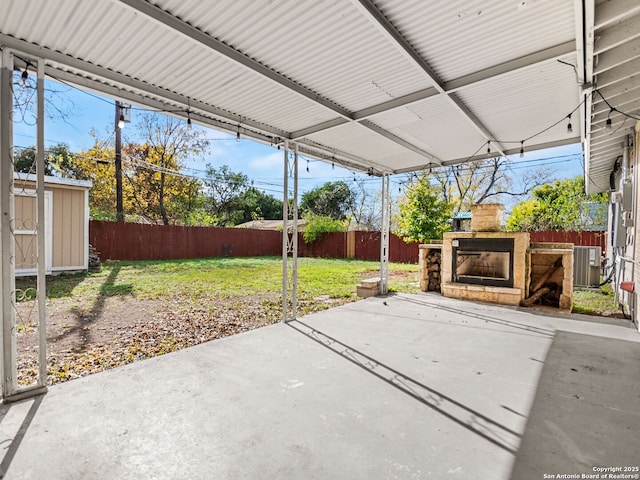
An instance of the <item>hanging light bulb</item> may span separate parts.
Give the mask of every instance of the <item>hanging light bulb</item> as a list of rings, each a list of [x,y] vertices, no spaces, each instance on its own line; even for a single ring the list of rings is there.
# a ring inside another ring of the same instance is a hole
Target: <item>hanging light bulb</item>
[[[27,86],[28,74],[28,72],[26,68],[22,73],[21,76],[21,80],[22,86]]]
[[[491,152],[490,144],[490,140],[488,140],[487,143],[487,154],[490,154]]]
[[[571,115],[572,115],[571,113],[567,116],[568,120],[567,129],[567,133],[569,134],[573,133],[573,131],[571,121]]]
[[[308,175],[310,173],[309,162],[308,158],[307,160],[306,171]]]
[[[521,141],[521,146],[519,155],[521,159],[522,158],[524,157],[524,141]]]
[[[119,129],[123,129],[125,125],[125,119],[123,114],[121,113],[119,117],[118,126]]]
[[[238,143],[241,139],[240,129],[240,125],[238,124],[236,137],[236,141],[238,141]]]
[[[611,113],[613,112],[613,108],[611,108],[611,109],[606,120],[605,128],[607,131],[611,131],[612,129],[612,121],[610,117]]]
[[[354,172],[353,183],[357,183],[356,177]]]
[[[187,125],[190,130],[192,127],[192,121],[190,116],[190,112],[188,110],[187,112],[188,116],[187,121]]]

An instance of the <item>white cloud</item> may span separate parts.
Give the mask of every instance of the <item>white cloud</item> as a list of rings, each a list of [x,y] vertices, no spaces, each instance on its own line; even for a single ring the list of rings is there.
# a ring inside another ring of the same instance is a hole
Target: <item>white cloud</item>
[[[257,157],[251,159],[248,163],[248,167],[252,169],[261,170],[273,170],[277,168],[283,169],[283,152],[277,151],[270,154]]]

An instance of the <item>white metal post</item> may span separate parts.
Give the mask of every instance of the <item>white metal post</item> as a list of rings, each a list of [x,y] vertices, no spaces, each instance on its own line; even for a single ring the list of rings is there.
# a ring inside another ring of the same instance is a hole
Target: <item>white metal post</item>
[[[13,55],[6,47],[2,52],[2,61],[0,73],[0,209],[1,213],[0,224],[0,242],[1,252],[0,261],[1,279],[0,294],[2,315],[2,374],[1,383],[3,400],[12,395],[17,390],[17,378],[15,324],[16,320],[13,303],[15,291],[15,245],[12,232],[12,223],[14,218],[13,191],[13,130],[12,126],[13,104],[12,90],[13,68]]]
[[[379,293],[382,295],[388,293],[388,282],[389,234],[390,222],[389,218],[390,214],[390,207],[389,190],[390,176],[385,173],[382,177],[382,220],[380,242],[380,274]]]
[[[288,246],[288,173],[289,162],[288,155],[288,140],[284,139],[284,160],[283,189],[283,220],[282,243],[282,311],[282,321],[286,323],[288,315]]]
[[[45,185],[45,162],[44,107],[45,102],[44,91],[44,61],[40,58],[37,63],[37,134],[36,157],[36,166],[37,220],[37,293],[38,315],[39,355],[39,371],[37,384],[41,387],[47,384],[46,324],[46,251]]]
[[[298,257],[298,175],[299,157],[298,146],[297,142],[294,146],[294,170],[293,175],[294,185],[292,206],[293,222],[293,227],[292,260],[293,264],[292,281],[292,319],[297,319],[297,297]]]

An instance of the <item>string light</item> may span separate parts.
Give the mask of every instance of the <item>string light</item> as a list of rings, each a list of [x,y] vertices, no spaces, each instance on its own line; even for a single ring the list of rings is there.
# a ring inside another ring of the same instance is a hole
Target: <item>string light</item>
[[[571,122],[571,118],[572,114],[570,112],[567,117],[568,119],[567,129],[567,133],[569,134],[573,133],[572,125]]]
[[[605,128],[607,131],[611,131],[612,129],[612,121],[610,117],[611,113],[615,110],[612,108],[611,108],[608,114],[606,121]]]
[[[187,114],[188,116],[187,121],[187,125],[190,130],[192,127],[192,121],[190,116],[190,112],[188,110]]]
[[[123,129],[125,125],[125,119],[123,114],[121,113],[119,117],[118,126],[119,129]]]
[[[520,158],[523,158],[524,156],[524,141],[521,141],[521,146],[519,154]]]
[[[306,171],[309,175],[310,171],[309,164],[309,160],[307,158],[306,163],[307,161],[306,169]]]
[[[22,86],[27,86],[28,74],[27,68],[22,72],[21,77]]]
[[[237,130],[236,141],[240,142],[241,138],[240,130],[240,126],[238,123]]]
[[[491,152],[490,144],[490,140],[488,140],[487,143],[487,154],[490,154]]]

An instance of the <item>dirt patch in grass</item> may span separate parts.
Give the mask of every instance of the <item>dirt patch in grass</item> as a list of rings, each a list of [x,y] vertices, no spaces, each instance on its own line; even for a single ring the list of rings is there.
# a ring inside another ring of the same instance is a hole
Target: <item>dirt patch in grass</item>
[[[137,299],[132,296],[101,297],[93,304],[70,298],[55,299],[48,302],[47,344],[48,352],[48,380],[50,384],[62,382],[146,358],[152,357],[215,339],[246,331],[280,321],[282,313],[280,297],[275,295],[251,295],[240,298],[203,298],[175,297],[168,299]],[[24,320],[17,336],[19,385],[27,385],[35,381],[37,374],[37,335],[33,302],[19,303],[18,317]],[[302,315],[347,303],[353,299],[322,296],[311,299],[299,298],[298,309]]]

